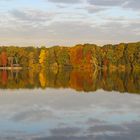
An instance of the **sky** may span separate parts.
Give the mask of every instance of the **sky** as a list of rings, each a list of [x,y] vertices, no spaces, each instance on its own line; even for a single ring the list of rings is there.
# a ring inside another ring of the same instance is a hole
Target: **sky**
[[[122,42],[135,42],[140,41],[140,0],[0,0],[0,45],[7,45],[30,46],[51,46],[55,45],[70,46],[77,44],[92,43],[100,45],[109,44],[111,43],[114,44]]]

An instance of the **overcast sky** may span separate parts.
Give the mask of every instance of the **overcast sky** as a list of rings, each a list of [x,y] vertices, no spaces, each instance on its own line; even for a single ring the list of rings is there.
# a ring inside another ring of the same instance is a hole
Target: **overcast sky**
[[[65,45],[70,46],[79,43],[93,43],[100,44],[125,42],[129,42],[140,41],[140,0],[0,0],[0,45],[17,45],[24,46],[33,45],[38,46],[44,45],[48,46],[57,45]]]

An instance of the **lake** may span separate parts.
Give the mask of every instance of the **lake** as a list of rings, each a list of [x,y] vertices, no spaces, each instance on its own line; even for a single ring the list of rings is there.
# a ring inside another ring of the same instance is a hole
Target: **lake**
[[[136,72],[128,71],[130,72],[101,70],[74,70],[65,68],[67,69],[55,70],[41,70],[39,71],[31,70],[13,71],[1,70],[0,73],[0,140],[72,140],[121,140],[140,140],[140,134],[139,132],[140,128],[140,72]]]

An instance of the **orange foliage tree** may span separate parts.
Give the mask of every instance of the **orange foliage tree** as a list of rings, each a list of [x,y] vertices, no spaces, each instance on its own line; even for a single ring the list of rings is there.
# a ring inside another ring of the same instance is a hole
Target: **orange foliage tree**
[[[6,67],[7,63],[7,55],[6,51],[2,51],[1,56],[1,62],[3,67]]]

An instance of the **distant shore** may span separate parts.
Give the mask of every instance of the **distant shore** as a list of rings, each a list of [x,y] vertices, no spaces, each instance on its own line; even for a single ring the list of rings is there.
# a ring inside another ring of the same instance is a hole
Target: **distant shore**
[[[0,67],[0,70],[20,70],[24,68],[21,67]]]

